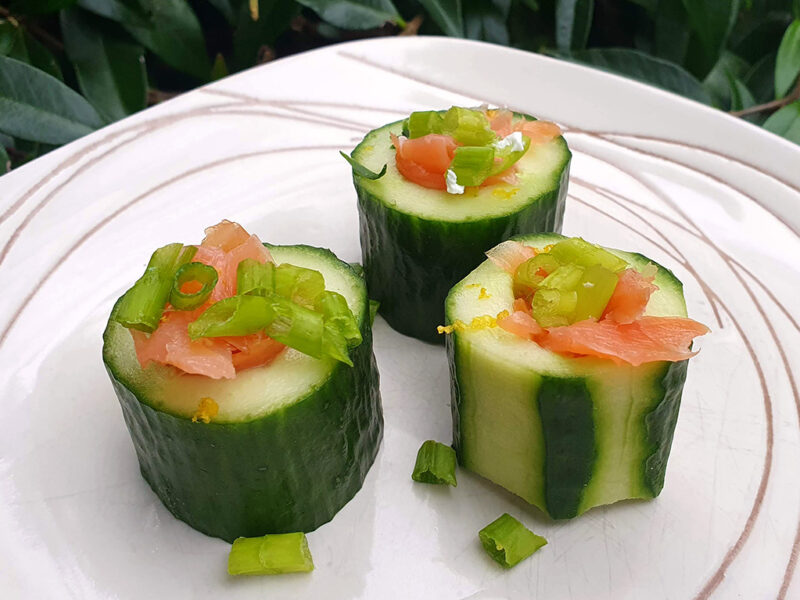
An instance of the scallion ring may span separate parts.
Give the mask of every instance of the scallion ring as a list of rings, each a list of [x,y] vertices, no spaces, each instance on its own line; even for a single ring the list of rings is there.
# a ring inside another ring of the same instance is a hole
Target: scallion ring
[[[197,262],[190,262],[181,266],[175,274],[169,300],[171,305],[178,310],[193,310],[199,307],[208,299],[217,283],[218,279],[217,271],[211,266]],[[183,291],[183,287],[190,282],[198,282],[201,287],[196,291],[187,293]]]

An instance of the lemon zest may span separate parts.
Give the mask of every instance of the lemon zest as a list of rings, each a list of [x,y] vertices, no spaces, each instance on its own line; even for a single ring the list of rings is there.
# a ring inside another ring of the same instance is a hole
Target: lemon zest
[[[485,287],[480,287],[480,292],[478,298],[480,300],[487,299],[491,298],[491,296],[487,291]]]
[[[502,186],[503,187],[498,187],[493,190],[492,194],[494,197],[506,200],[511,198],[519,191],[520,187]]]
[[[210,423],[211,419],[217,415],[219,410],[218,404],[210,397],[203,397],[200,401],[197,409],[191,419],[193,423],[202,422],[206,424]]]

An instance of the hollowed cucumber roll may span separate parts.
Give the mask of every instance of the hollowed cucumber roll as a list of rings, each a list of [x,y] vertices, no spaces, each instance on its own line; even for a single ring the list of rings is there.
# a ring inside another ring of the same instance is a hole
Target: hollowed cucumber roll
[[[380,313],[396,331],[430,342],[441,343],[435,327],[443,322],[443,303],[449,289],[478,263],[485,251],[510,236],[521,233],[561,230],[571,154],[558,126],[505,110],[473,110],[454,107],[447,111],[414,113],[406,120],[392,123],[368,133],[352,154],[354,184],[357,190],[363,263],[371,296],[380,302]]]
[[[206,239],[199,247],[172,244],[156,251],[143,277],[117,302],[104,334],[103,358],[132,438],[143,477],[173,515],[201,532],[228,540],[272,533],[310,531],[329,520],[360,488],[382,440],[383,423],[376,364],[373,357],[369,303],[363,278],[329,251],[307,246],[266,246],[231,222],[208,229]]]
[[[556,519],[572,518],[595,506],[632,498],[655,498],[662,490],[693,338],[709,331],[705,326],[687,318],[682,283],[667,269],[639,254],[601,248],[577,238],[568,239],[556,234],[520,236],[487,252],[490,257],[450,290],[446,303],[447,347],[451,370],[454,445],[460,464],[518,495]]]

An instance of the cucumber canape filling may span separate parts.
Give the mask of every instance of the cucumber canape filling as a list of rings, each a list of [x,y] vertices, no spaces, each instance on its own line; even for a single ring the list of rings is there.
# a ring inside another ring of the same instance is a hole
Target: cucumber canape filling
[[[268,249],[239,225],[226,220],[207,230],[205,238],[199,246],[167,245],[154,252],[144,274],[121,299],[111,318],[131,330],[139,363],[144,368],[151,362],[171,365],[185,372],[217,379],[235,377],[237,371],[269,363],[288,346],[315,358],[328,356],[352,366],[347,349],[362,342],[355,318],[344,297],[337,292],[325,289],[325,279],[319,271],[287,263],[276,266]]]
[[[578,238],[567,239],[557,234],[533,234],[500,244],[487,253],[489,258],[452,289],[446,301],[447,324],[438,329],[446,335],[452,376],[454,446],[460,463],[534,504],[554,518],[571,518],[595,506],[630,498],[654,498],[661,491],[679,407],[692,340],[708,332],[708,327],[687,318],[681,283],[665,268],[640,255],[602,248]]]
[[[327,250],[305,246],[266,246],[238,225],[225,221],[207,230],[201,245],[171,244],[155,251],[143,276],[117,301],[104,333],[103,358],[119,400],[145,480],[173,514],[199,531],[228,540],[271,534],[310,531],[331,519],[361,486],[379,448],[383,427],[377,369],[372,351],[370,304],[362,276]]]
[[[571,155],[557,125],[502,109],[473,109],[453,107],[446,111],[413,112],[406,120],[392,123],[368,133],[349,158],[358,198],[363,263],[370,294],[382,303],[380,312],[397,331],[428,341],[441,343],[434,328],[443,321],[443,302],[448,290],[476,264],[484,251],[510,236],[521,233],[560,230]]]
[[[658,272],[656,264],[648,263],[640,271],[609,251],[578,238],[568,238],[538,249],[510,239],[487,252],[490,261],[511,275],[513,302],[511,310],[505,309],[495,316],[485,315],[473,317],[469,324],[459,319],[452,324],[437,327],[438,333],[450,333],[459,329],[478,329],[497,326],[517,336],[537,343],[543,348],[568,356],[593,356],[636,366],[649,362],[686,360],[697,353],[691,351],[691,340],[710,331],[705,325],[681,316],[644,316],[651,295],[659,289],[653,282]],[[478,300],[491,297],[484,286],[475,283],[468,285],[479,289]]]

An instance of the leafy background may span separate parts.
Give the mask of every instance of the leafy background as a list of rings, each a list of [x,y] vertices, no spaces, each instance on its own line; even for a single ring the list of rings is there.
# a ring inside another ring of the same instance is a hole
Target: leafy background
[[[286,55],[345,40],[392,35],[443,35],[478,39],[583,63],[655,85],[729,112],[800,144],[800,0],[13,0],[0,5],[0,174],[107,124],[211,80]]]

